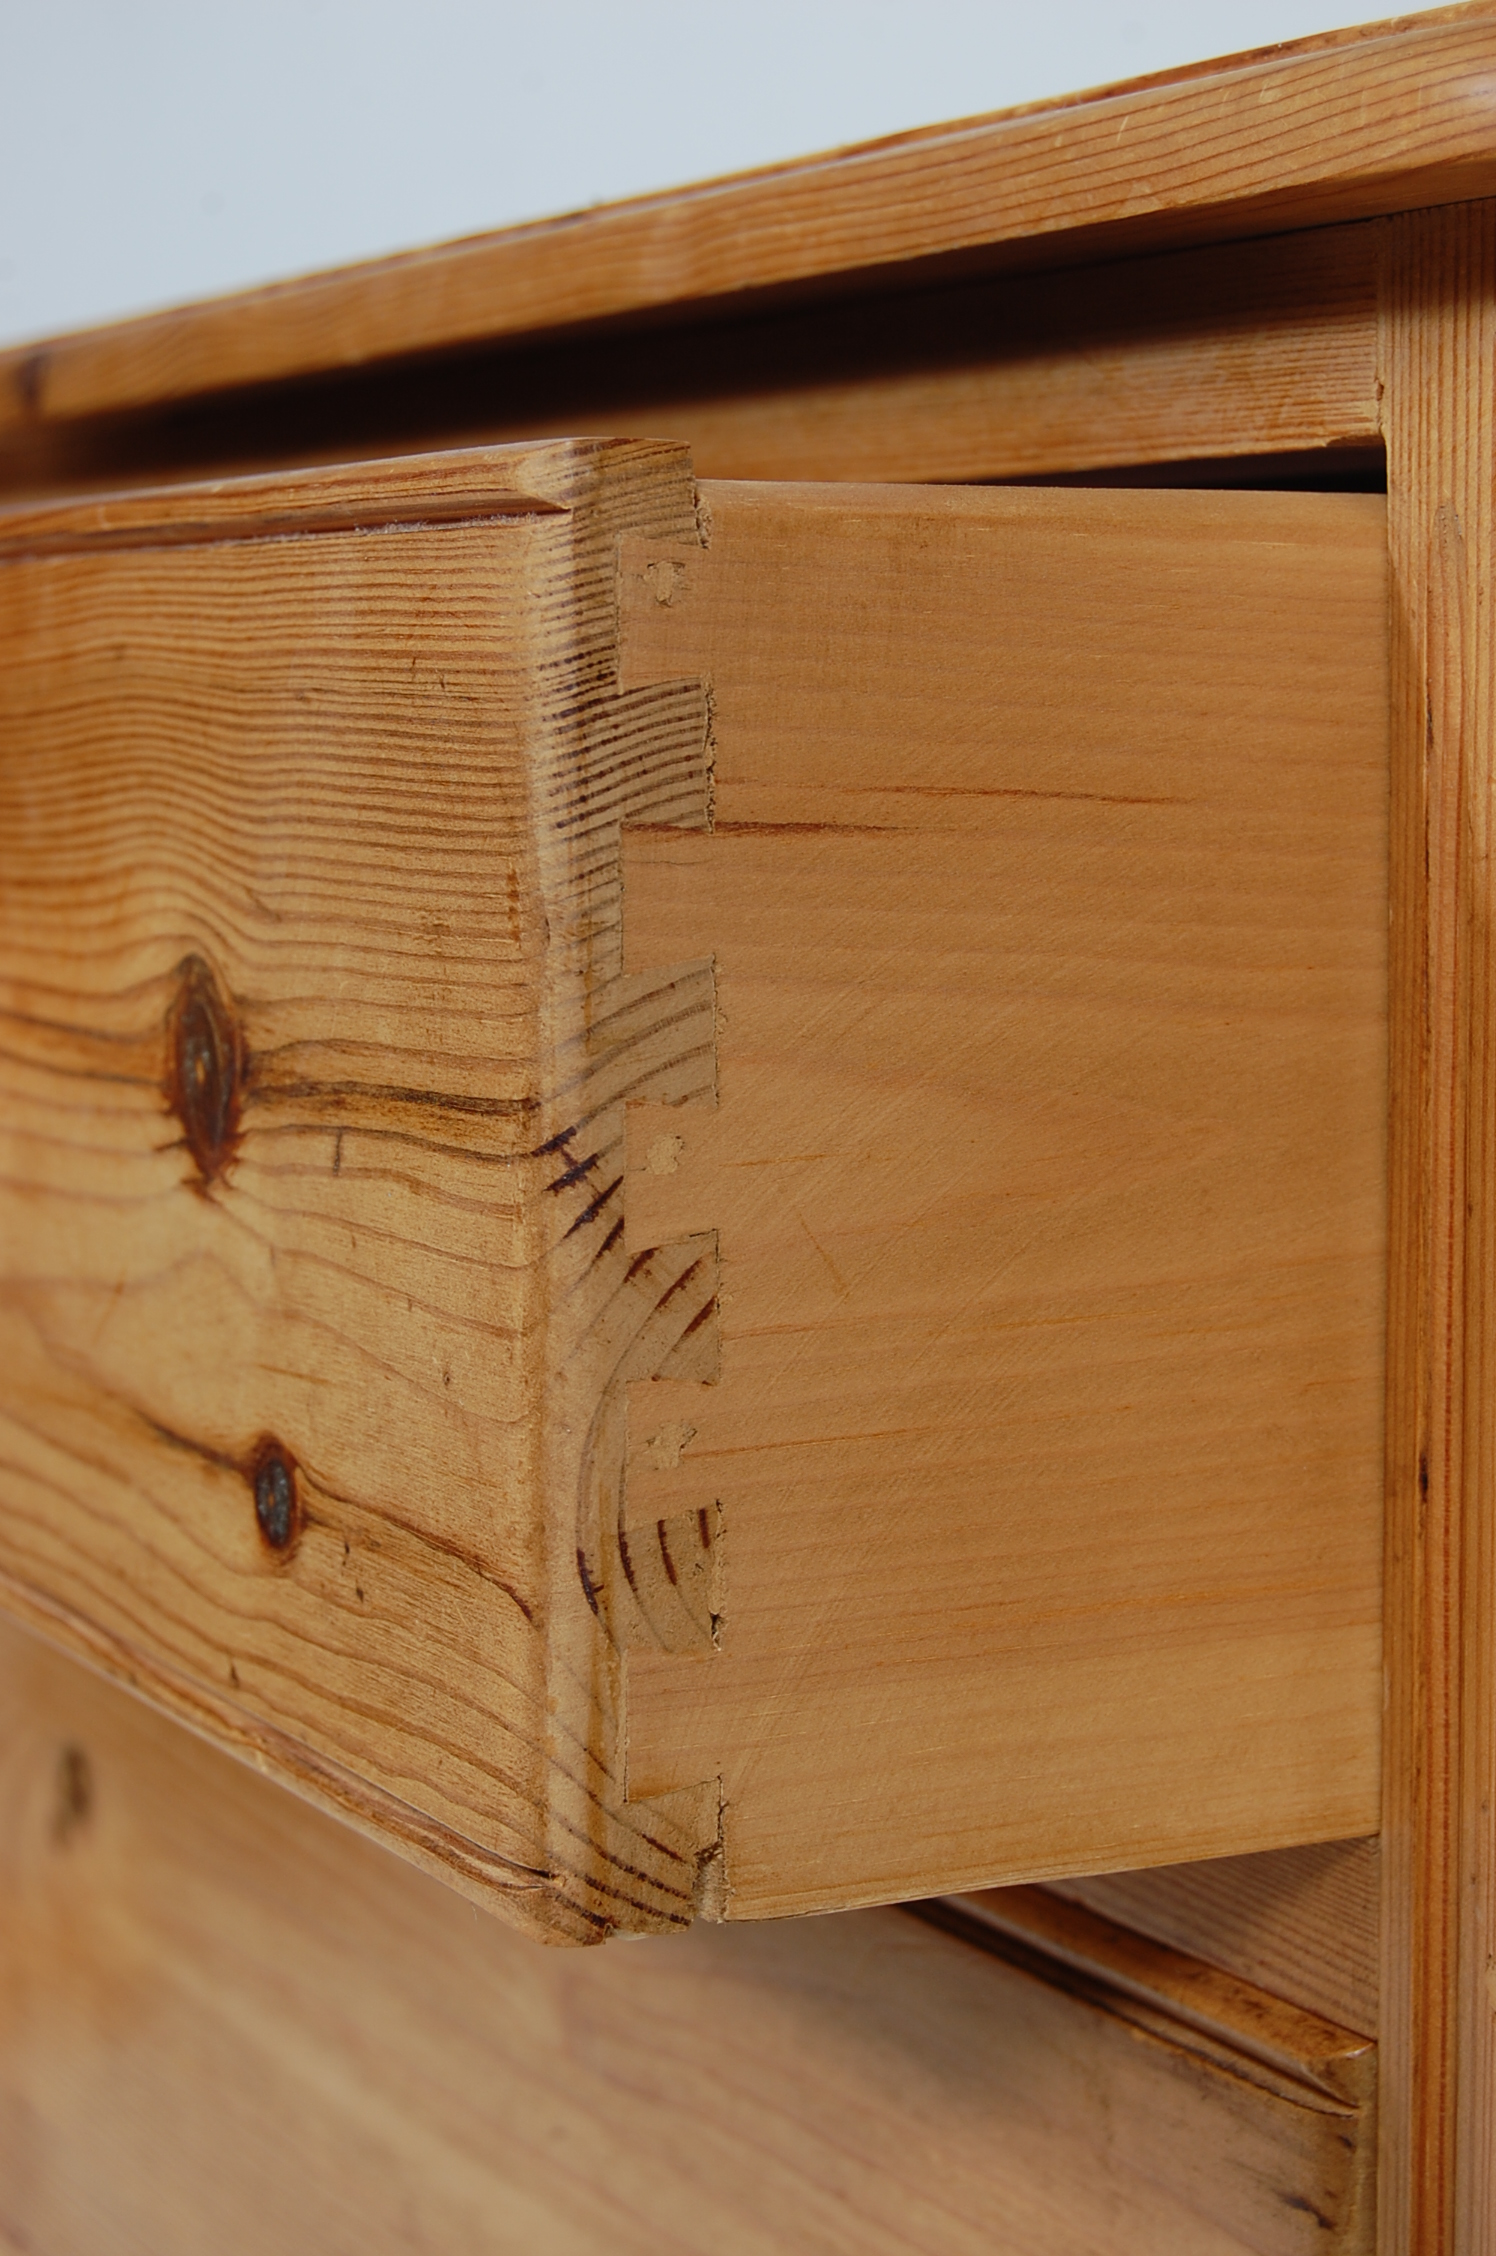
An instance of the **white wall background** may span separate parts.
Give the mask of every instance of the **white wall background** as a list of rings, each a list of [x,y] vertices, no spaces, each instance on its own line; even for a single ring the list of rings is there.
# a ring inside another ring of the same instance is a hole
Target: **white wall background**
[[[931,0],[0,0],[0,343],[300,272],[1358,22],[1378,12],[1370,0]]]

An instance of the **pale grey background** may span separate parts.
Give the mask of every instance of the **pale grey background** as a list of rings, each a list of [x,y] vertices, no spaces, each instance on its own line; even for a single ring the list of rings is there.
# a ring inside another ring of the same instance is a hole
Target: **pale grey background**
[[[423,0],[0,0],[0,343],[19,340],[247,284],[632,194],[1356,22],[1377,14],[1375,0],[1016,0]]]

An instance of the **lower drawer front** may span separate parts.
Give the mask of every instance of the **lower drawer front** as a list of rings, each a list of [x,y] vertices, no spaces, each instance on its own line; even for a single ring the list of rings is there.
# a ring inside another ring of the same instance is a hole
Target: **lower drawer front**
[[[958,1912],[962,1939],[985,1914],[992,1953],[899,1911],[711,1931],[586,1954],[543,1953],[22,1634],[0,1627],[0,2246],[52,2255],[405,2256],[413,2248],[479,2256],[950,2256],[1369,2256],[1373,2047],[1102,1922],[1060,1929],[1053,1900],[1027,1889]]]
[[[1382,504],[1364,497],[695,486],[679,448],[588,441],[307,473],[17,515],[1,526],[0,1585],[11,1611],[530,1930],[566,1941],[1367,1834],[1376,1827],[1385,1093],[1386,636]]]

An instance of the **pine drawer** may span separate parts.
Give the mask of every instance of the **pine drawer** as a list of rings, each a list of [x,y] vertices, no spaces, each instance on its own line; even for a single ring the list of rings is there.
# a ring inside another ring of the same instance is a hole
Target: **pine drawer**
[[[0,1603],[190,1724],[550,1940],[812,1910],[1358,1835],[1377,1828],[1386,1167],[1387,667],[1385,505],[1373,496],[695,484],[682,448],[582,440],[438,455],[12,511],[1,521]]]

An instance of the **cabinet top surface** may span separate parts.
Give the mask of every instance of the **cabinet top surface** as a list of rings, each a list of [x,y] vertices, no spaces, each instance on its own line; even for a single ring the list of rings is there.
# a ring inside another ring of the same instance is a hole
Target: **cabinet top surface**
[[[743,315],[774,299],[898,289],[1017,267],[1054,267],[1185,243],[1261,235],[1496,194],[1496,0],[1472,1],[986,117],[957,121],[829,154],[229,296],[0,354],[0,436],[75,418],[137,410],[211,393],[604,324]]]

